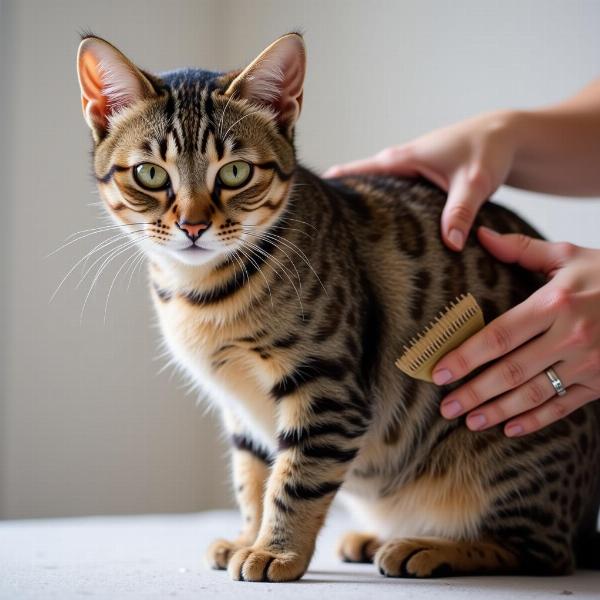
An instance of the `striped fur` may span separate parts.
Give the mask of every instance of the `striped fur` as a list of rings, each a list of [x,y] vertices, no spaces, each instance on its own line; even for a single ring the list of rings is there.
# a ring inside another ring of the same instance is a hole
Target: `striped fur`
[[[165,339],[175,359],[221,411],[232,441],[235,488],[245,525],[238,541],[217,540],[208,552],[213,568],[227,568],[234,579],[284,581],[303,576],[330,503],[338,493],[364,522],[369,534],[352,535],[343,542],[340,553],[348,560],[374,561],[385,575],[424,577],[455,573],[519,572],[553,574],[570,572],[578,561],[593,564],[587,549],[596,547],[595,523],[600,495],[600,408],[595,402],[546,429],[524,438],[509,439],[497,428],[477,434],[467,431],[463,421],[447,422],[439,416],[438,404],[447,389],[409,379],[393,366],[402,346],[456,296],[470,291],[479,301],[488,321],[528,296],[542,281],[517,267],[497,263],[470,237],[462,255],[447,251],[439,237],[439,221],[446,195],[426,181],[363,177],[324,181],[296,163],[292,123],[302,101],[295,81],[286,81],[286,72],[302,73],[301,38],[291,35],[276,43],[277,53],[261,57],[241,74],[183,70],[157,76],[139,72],[155,91],[112,114],[107,131],[95,122],[94,172],[108,211],[148,253],[152,295]],[[172,181],[168,189],[153,193],[135,186],[130,167],[148,161],[166,168]],[[489,202],[482,210],[477,221],[503,232],[537,233],[512,213]],[[238,191],[224,188],[216,177],[220,166],[241,159],[254,165],[252,179]],[[180,222],[210,223],[199,241],[206,247],[187,259]],[[255,78],[283,57],[291,63],[252,88],[253,97],[248,100],[239,79],[248,71]],[[263,103],[256,95],[267,89]]]

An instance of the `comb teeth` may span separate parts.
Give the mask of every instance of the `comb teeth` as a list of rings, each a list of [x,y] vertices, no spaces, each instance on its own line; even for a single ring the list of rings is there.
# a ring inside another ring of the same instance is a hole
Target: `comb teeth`
[[[453,301],[430,323],[415,337],[411,338],[409,345],[403,345],[404,353],[395,363],[397,367],[409,376],[432,382],[432,368],[442,357],[484,326],[483,314],[474,297],[470,293],[458,297]]]

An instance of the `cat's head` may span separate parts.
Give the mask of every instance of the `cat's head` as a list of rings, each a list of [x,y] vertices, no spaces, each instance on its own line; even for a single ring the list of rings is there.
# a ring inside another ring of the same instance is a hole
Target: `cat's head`
[[[92,132],[94,141],[94,168],[101,196],[110,215],[127,229],[149,255],[173,264],[197,265],[219,263],[244,243],[251,247],[278,217],[286,204],[295,167],[293,130],[301,108],[306,59],[304,44],[300,35],[292,33],[279,38],[242,71],[219,73],[193,69],[185,69],[153,76],[138,68],[116,48],[104,40],[93,36],[84,38],[79,48],[77,64],[84,117]]]

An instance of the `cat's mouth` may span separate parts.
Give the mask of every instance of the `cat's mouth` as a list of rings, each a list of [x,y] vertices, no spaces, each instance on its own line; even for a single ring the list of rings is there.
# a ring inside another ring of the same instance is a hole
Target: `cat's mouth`
[[[187,247],[178,251],[188,253],[195,253],[206,252],[210,249],[204,247],[198,246],[194,243],[192,244],[191,244]]]

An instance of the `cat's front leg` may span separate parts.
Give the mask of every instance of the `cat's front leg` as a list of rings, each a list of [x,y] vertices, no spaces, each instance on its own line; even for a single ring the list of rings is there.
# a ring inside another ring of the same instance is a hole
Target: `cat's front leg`
[[[335,494],[342,484],[349,465],[359,450],[360,442],[367,425],[367,419],[341,399],[325,397],[303,397],[296,395],[281,401],[281,411],[278,453],[267,483],[261,527],[253,546],[237,551],[231,558],[227,569],[234,580],[279,582],[299,579],[305,572],[314,551],[316,538]]]
[[[206,553],[206,560],[209,566],[214,569],[226,569],[232,555],[238,550],[254,543],[260,528],[263,508],[263,495],[271,461],[270,457],[238,426],[231,415],[227,420],[233,448],[232,460],[233,474],[233,481],[237,503],[240,509],[243,525],[239,536],[235,540],[217,539],[209,547]]]

